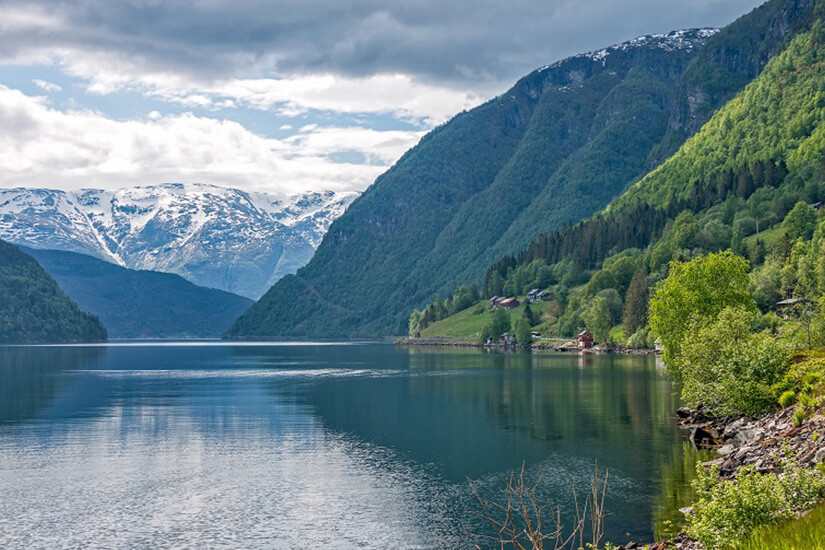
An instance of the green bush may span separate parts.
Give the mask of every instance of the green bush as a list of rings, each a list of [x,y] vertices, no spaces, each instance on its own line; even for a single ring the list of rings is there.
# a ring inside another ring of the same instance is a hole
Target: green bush
[[[806,418],[806,413],[803,408],[799,408],[794,411],[794,424],[797,426],[801,426]]]
[[[687,532],[708,550],[725,550],[734,548],[741,538],[760,526],[795,517],[796,513],[810,509],[825,495],[825,476],[817,470],[795,469],[788,464],[786,474],[759,474],[752,465],[741,469],[735,481],[718,479],[719,470],[715,467],[707,470],[699,463],[697,467],[697,478],[694,484],[699,497],[688,520]]]
[[[784,408],[789,406],[795,403],[796,399],[796,395],[794,391],[785,391],[778,400],[779,404]]]
[[[752,332],[753,313],[743,308],[727,308],[712,322],[702,319],[692,323],[682,344],[682,352],[679,358],[683,376],[682,397],[686,402],[697,404],[702,403],[715,414],[754,414],[768,409],[776,398],[771,387],[782,379],[789,367],[788,353],[775,339]]]
[[[651,349],[653,346],[650,338],[649,331],[645,328],[641,328],[626,340],[626,347],[633,349]]]

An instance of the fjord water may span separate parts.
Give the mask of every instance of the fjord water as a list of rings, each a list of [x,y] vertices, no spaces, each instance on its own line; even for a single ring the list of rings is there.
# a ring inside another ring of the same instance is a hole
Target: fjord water
[[[489,495],[499,495],[506,475],[525,463],[529,479],[538,480],[541,497],[571,512],[573,486],[585,493],[596,463],[609,470],[607,532],[613,541],[650,540],[654,530],[673,518],[685,492],[694,459],[671,415],[677,404],[667,378],[658,373],[655,358],[643,356],[593,356],[484,352],[476,349],[405,348],[382,344],[164,344],[0,348],[0,548],[472,548],[478,540],[468,533],[489,531],[474,515],[475,505],[466,478],[473,478]]]

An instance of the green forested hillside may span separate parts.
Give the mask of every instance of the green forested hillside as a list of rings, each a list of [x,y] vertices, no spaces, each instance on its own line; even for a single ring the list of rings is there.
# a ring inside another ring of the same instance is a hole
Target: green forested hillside
[[[503,258],[488,271],[484,292],[488,295],[522,295],[531,288],[551,288],[557,303],[555,317],[541,320],[559,335],[569,335],[596,322],[604,331],[623,319],[625,336],[630,337],[646,323],[638,316],[629,324],[629,310],[639,310],[631,283],[640,279],[643,292],[666,276],[670,260],[685,260],[709,252],[728,249],[749,259],[755,269],[751,277],[752,293],[760,309],[769,312],[780,299],[818,299],[814,289],[825,284],[821,246],[823,226],[814,234],[819,219],[813,205],[825,200],[825,23],[817,20],[809,31],[801,32],[766,67],[762,74],[724,107],[671,158],[612,203],[604,212],[582,223],[538,238],[522,254]],[[410,326],[419,331],[451,305],[452,299],[414,314]],[[602,303],[610,306],[610,318],[597,320],[594,311]]]
[[[99,342],[107,340],[106,330],[96,317],[83,312],[62,291],[57,284],[38,264],[34,259],[10,244],[0,240],[0,343],[22,344],[37,343]]]
[[[521,80],[513,89],[479,108],[461,114],[428,135],[370,187],[331,228],[309,265],[278,283],[230,329],[229,337],[322,336],[378,335],[405,332],[407,313],[462,284],[482,280],[485,270],[495,259],[523,250],[535,236],[592,215],[676,148],[718,108],[757,73],[771,53],[783,44],[786,34],[808,22],[810,1],[773,0],[709,39],[705,48],[699,47],[705,38],[693,42],[694,47],[674,47],[678,40],[707,36],[696,31],[638,40],[609,50],[607,55],[582,55],[537,71]],[[667,218],[651,219],[653,231],[661,231]]]
[[[24,249],[54,278],[67,295],[85,310],[98,316],[108,329],[110,338],[168,338],[219,337],[253,302],[248,299],[228,292],[197,286],[175,274],[131,270],[86,255],[63,251]]]
[[[518,257],[504,258],[490,270],[505,276],[508,270],[538,260],[551,264],[567,259],[578,270],[593,268],[610,254],[624,249],[645,247],[658,237],[670,222],[683,210],[700,212],[725,202],[723,220],[732,234],[734,217],[741,218],[748,234],[782,220],[798,200],[814,202],[822,199],[825,119],[825,73],[823,69],[822,24],[818,21],[812,30],[796,37],[781,55],[771,61],[761,76],[722,109],[672,157],[618,198],[602,213],[587,221],[538,238]]]

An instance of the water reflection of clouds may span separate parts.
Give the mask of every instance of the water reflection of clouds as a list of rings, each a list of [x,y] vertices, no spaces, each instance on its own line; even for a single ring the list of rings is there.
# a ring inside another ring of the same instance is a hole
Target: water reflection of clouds
[[[220,441],[207,437],[180,419],[169,437],[154,438],[152,422],[137,412],[127,423],[143,417],[141,429],[125,448],[118,433],[126,429],[123,418],[110,417],[75,427],[74,434],[57,445],[16,454],[0,448],[5,472],[28,471],[24,479],[0,474],[0,492],[11,497],[0,500],[0,547],[52,548],[56,547],[247,548],[355,548],[380,549],[449,548],[462,546],[463,532],[450,517],[450,500],[424,470],[394,456],[392,451],[321,431],[314,437],[271,437],[266,430]],[[31,452],[41,455],[41,467],[32,470]]]

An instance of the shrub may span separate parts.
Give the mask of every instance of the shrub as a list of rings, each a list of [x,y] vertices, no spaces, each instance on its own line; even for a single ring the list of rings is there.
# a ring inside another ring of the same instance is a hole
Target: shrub
[[[626,340],[626,347],[633,349],[649,349],[653,347],[650,341],[649,332],[646,328],[641,328]]]
[[[759,474],[752,465],[741,468],[736,480],[719,480],[717,467],[706,470],[700,463],[697,467],[697,479],[694,483],[699,497],[688,520],[687,532],[709,550],[724,550],[734,548],[742,536],[747,535],[757,527],[785,519],[793,518],[797,512],[805,511],[814,506],[825,493],[825,476],[817,470],[786,468],[787,474]]]
[[[796,399],[796,395],[794,391],[785,391],[779,398],[778,403],[784,408],[789,406],[795,403]]]
[[[774,339],[752,332],[753,313],[743,308],[727,308],[712,322],[701,320],[693,323],[683,342],[680,360],[683,380],[682,397],[687,403],[702,403],[715,414],[754,414],[768,409],[776,398],[771,388],[786,374],[789,364],[788,352]]]
[[[806,414],[805,410],[803,408],[799,408],[794,411],[794,424],[797,426],[801,426],[805,420]]]

